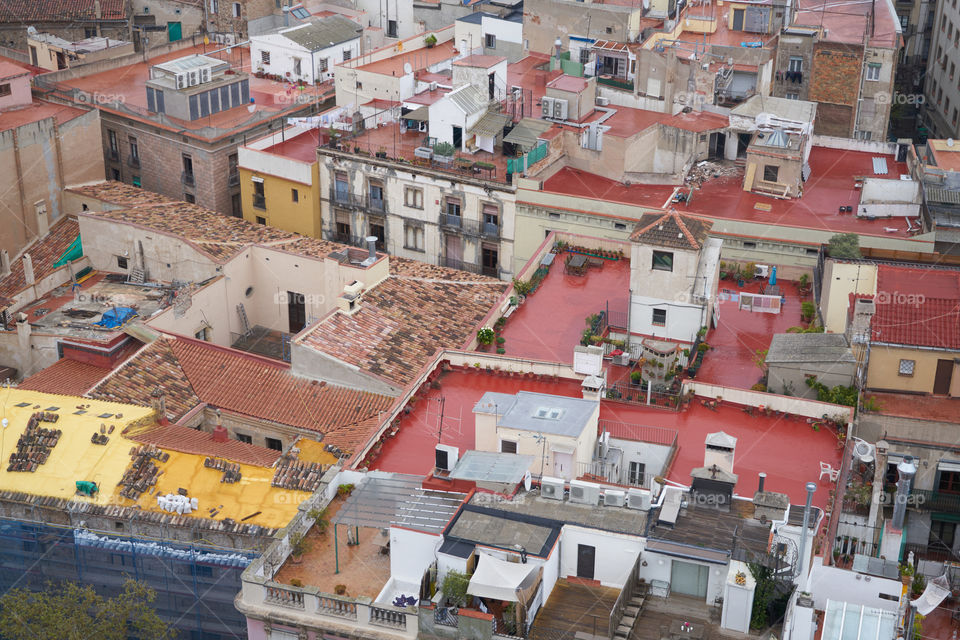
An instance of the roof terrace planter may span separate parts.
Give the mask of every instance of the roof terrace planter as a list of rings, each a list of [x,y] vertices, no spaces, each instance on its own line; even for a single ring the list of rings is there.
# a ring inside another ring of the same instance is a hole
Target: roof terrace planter
[[[621,90],[630,91],[634,91],[634,83],[631,81],[610,76],[604,76],[602,75],[597,77],[597,83],[617,89]]]
[[[428,147],[417,147],[414,152],[415,157],[428,160],[432,159],[434,153],[432,148]]]

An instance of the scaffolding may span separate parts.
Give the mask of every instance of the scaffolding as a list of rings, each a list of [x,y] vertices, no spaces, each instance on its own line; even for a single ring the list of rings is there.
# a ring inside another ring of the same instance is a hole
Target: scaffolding
[[[70,581],[94,586],[104,598],[119,595],[128,577],[140,581],[152,588],[157,596],[153,606],[161,619],[180,631],[181,637],[209,640],[247,638],[245,618],[234,608],[234,598],[241,588],[241,572],[258,555],[252,551],[220,548],[212,545],[185,544],[134,536],[92,531],[0,518],[0,589],[21,588],[40,591],[50,582]]]

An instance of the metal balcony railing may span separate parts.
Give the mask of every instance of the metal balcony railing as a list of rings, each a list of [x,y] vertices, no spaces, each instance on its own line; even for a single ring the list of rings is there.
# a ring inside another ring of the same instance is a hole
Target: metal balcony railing
[[[256,194],[254,194],[252,201],[253,207],[259,209],[264,210],[266,209],[265,202],[265,196]]]
[[[233,187],[239,185],[240,177],[238,172],[231,172],[228,176],[228,186]]]
[[[463,227],[462,215],[453,215],[442,211],[439,216],[439,224],[442,226],[460,229]]]
[[[500,234],[499,225],[496,223],[486,222],[482,222],[480,226],[481,234],[482,235],[489,238],[498,238]]]
[[[140,168],[141,167],[139,156],[130,155],[132,156],[128,156],[127,161],[128,166],[135,168]]]
[[[922,490],[914,489],[911,493],[910,499],[913,505],[908,504],[908,506],[914,506],[921,511],[931,511],[955,513],[960,513],[960,494],[948,493],[932,490]]]
[[[195,186],[195,177],[193,173],[182,172],[181,176],[181,180],[182,184],[192,187]]]
[[[368,209],[379,212],[385,212],[385,201],[382,196],[380,197],[376,197],[372,194],[368,194],[366,198],[365,205]]]

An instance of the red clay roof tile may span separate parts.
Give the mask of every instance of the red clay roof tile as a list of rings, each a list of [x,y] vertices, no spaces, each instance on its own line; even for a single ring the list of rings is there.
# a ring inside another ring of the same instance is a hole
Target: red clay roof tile
[[[121,20],[126,20],[125,3],[121,0],[100,0],[101,18],[97,18],[95,7],[95,0],[4,0],[0,5],[0,23],[42,22],[40,23],[70,21]]]
[[[889,265],[880,265],[878,270],[875,312],[871,325],[872,339],[877,342],[939,348],[951,350],[960,350],[960,272],[951,270],[927,269]]]
[[[97,366],[66,358],[60,360],[29,377],[19,384],[17,388],[22,389],[69,396],[82,396],[110,373],[111,369]]]
[[[11,259],[11,273],[0,282],[0,296],[9,297],[17,293],[27,286],[23,270],[22,254],[30,254],[36,282],[46,277],[55,270],[53,265],[60,259],[79,234],[79,226],[76,218],[71,216],[62,216],[51,227],[47,235],[35,241],[20,253],[17,259]]]
[[[176,425],[165,425],[139,433],[128,435],[129,439],[145,444],[150,444],[165,449],[190,454],[211,456],[245,464],[266,467],[272,466],[280,456],[282,452],[230,439],[223,442],[214,441],[212,433]]]

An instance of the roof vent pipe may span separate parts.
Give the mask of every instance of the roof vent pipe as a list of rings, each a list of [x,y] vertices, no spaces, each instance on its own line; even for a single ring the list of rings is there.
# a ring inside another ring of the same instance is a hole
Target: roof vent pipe
[[[764,472],[759,472],[758,492],[764,492],[765,481],[767,474]]]
[[[806,502],[804,509],[803,524],[800,545],[800,567],[802,572],[806,567],[809,555],[806,551],[806,541],[809,534],[810,520],[810,515],[813,497],[817,485],[811,481],[806,484],[807,495]]]
[[[377,236],[372,236],[372,235],[365,238],[367,243],[369,252],[369,256],[368,257],[371,263],[375,261],[377,257],[376,250],[376,243],[378,239]]]
[[[899,476],[895,498],[892,522],[892,527],[896,530],[901,531],[903,527],[908,499],[913,479],[916,474],[916,465],[912,456],[905,456],[901,462],[897,465],[897,469]]]

